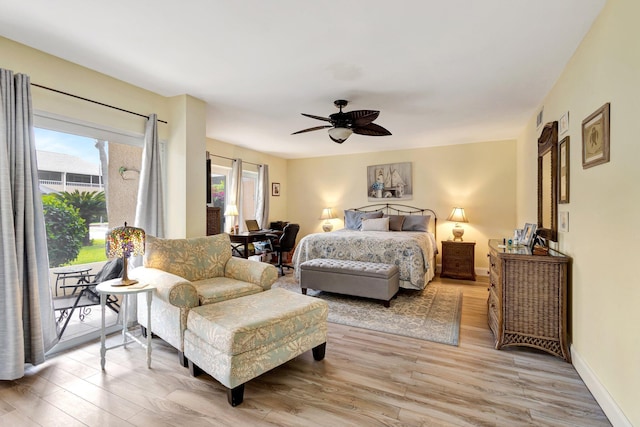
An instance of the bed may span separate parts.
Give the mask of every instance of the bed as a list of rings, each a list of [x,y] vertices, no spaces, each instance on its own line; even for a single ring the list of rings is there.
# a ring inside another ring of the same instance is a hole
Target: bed
[[[408,289],[422,290],[434,276],[437,249],[435,232],[438,218],[433,210],[395,204],[375,204],[358,208],[345,210],[345,228],[331,232],[310,234],[301,239],[296,247],[293,258],[296,280],[300,279],[300,264],[311,259],[324,258],[373,262],[398,265],[400,277],[400,287]],[[386,223],[389,230],[384,229]]]

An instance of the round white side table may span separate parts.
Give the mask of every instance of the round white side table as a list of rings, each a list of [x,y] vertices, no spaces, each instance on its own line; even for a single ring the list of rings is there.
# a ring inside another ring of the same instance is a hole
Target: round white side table
[[[120,347],[124,347],[128,344],[136,342],[146,349],[147,361],[148,368],[151,368],[151,305],[154,285],[138,283],[127,286],[119,286],[116,284],[121,282],[120,278],[99,283],[95,289],[100,293],[101,315],[101,367],[104,371],[106,360],[106,351]],[[129,296],[134,296],[140,293],[146,293],[148,334],[145,343],[127,331],[127,308]],[[106,347],[105,320],[105,310],[106,300],[108,295],[123,295],[123,300],[121,305],[122,311],[122,343],[110,347]]]

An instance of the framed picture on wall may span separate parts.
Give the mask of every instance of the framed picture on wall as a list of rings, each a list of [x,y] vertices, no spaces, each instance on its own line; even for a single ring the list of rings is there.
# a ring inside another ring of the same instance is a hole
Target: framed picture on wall
[[[559,189],[558,203],[569,203],[569,143],[570,137],[568,136],[561,140],[558,146],[558,167]]]
[[[601,107],[585,119],[582,123],[582,159],[583,169],[589,168],[610,161],[610,139],[609,137],[610,125],[609,121],[610,117],[610,103],[606,103]]]
[[[367,167],[367,195],[369,201],[383,202],[381,199],[392,199],[385,201],[390,202],[399,199],[408,200],[412,199],[413,190],[412,179],[412,166],[411,162],[402,162],[389,164],[375,165]]]
[[[569,113],[568,111],[562,115],[559,121],[558,126],[558,131],[559,135],[563,135],[565,133],[569,130]]]
[[[280,196],[280,183],[274,182],[272,184],[272,196]]]
[[[569,232],[569,212],[565,211],[561,211],[563,212],[559,212],[559,221],[558,228],[560,232]]]

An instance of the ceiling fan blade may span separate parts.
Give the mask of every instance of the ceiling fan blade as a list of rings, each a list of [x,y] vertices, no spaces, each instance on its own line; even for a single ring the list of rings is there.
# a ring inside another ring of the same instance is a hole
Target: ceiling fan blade
[[[389,131],[384,128],[383,127],[373,123],[369,123],[368,125],[364,126],[355,127],[352,129],[354,133],[362,135],[375,136],[382,136],[393,135]]]
[[[304,113],[300,113],[304,116],[312,118],[319,120],[326,121],[330,122],[332,120],[329,118],[318,116]]]
[[[318,126],[302,130],[292,133],[292,135],[308,132],[313,131],[319,130],[333,127],[330,125],[325,125],[321,126]]]
[[[355,110],[348,112],[344,113],[348,119],[352,120],[354,126],[362,127],[367,125],[374,121],[379,115],[379,111],[373,110]]]

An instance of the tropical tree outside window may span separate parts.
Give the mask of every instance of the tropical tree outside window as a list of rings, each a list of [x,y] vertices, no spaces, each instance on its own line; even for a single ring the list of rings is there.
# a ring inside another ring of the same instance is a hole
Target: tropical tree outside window
[[[107,220],[106,183],[102,172],[106,166],[101,160],[108,158],[99,152],[106,149],[107,143],[90,138],[39,128],[35,128],[35,134],[41,193],[45,210],[45,223],[47,231],[50,267],[105,261],[104,244],[104,231],[100,234]]]

